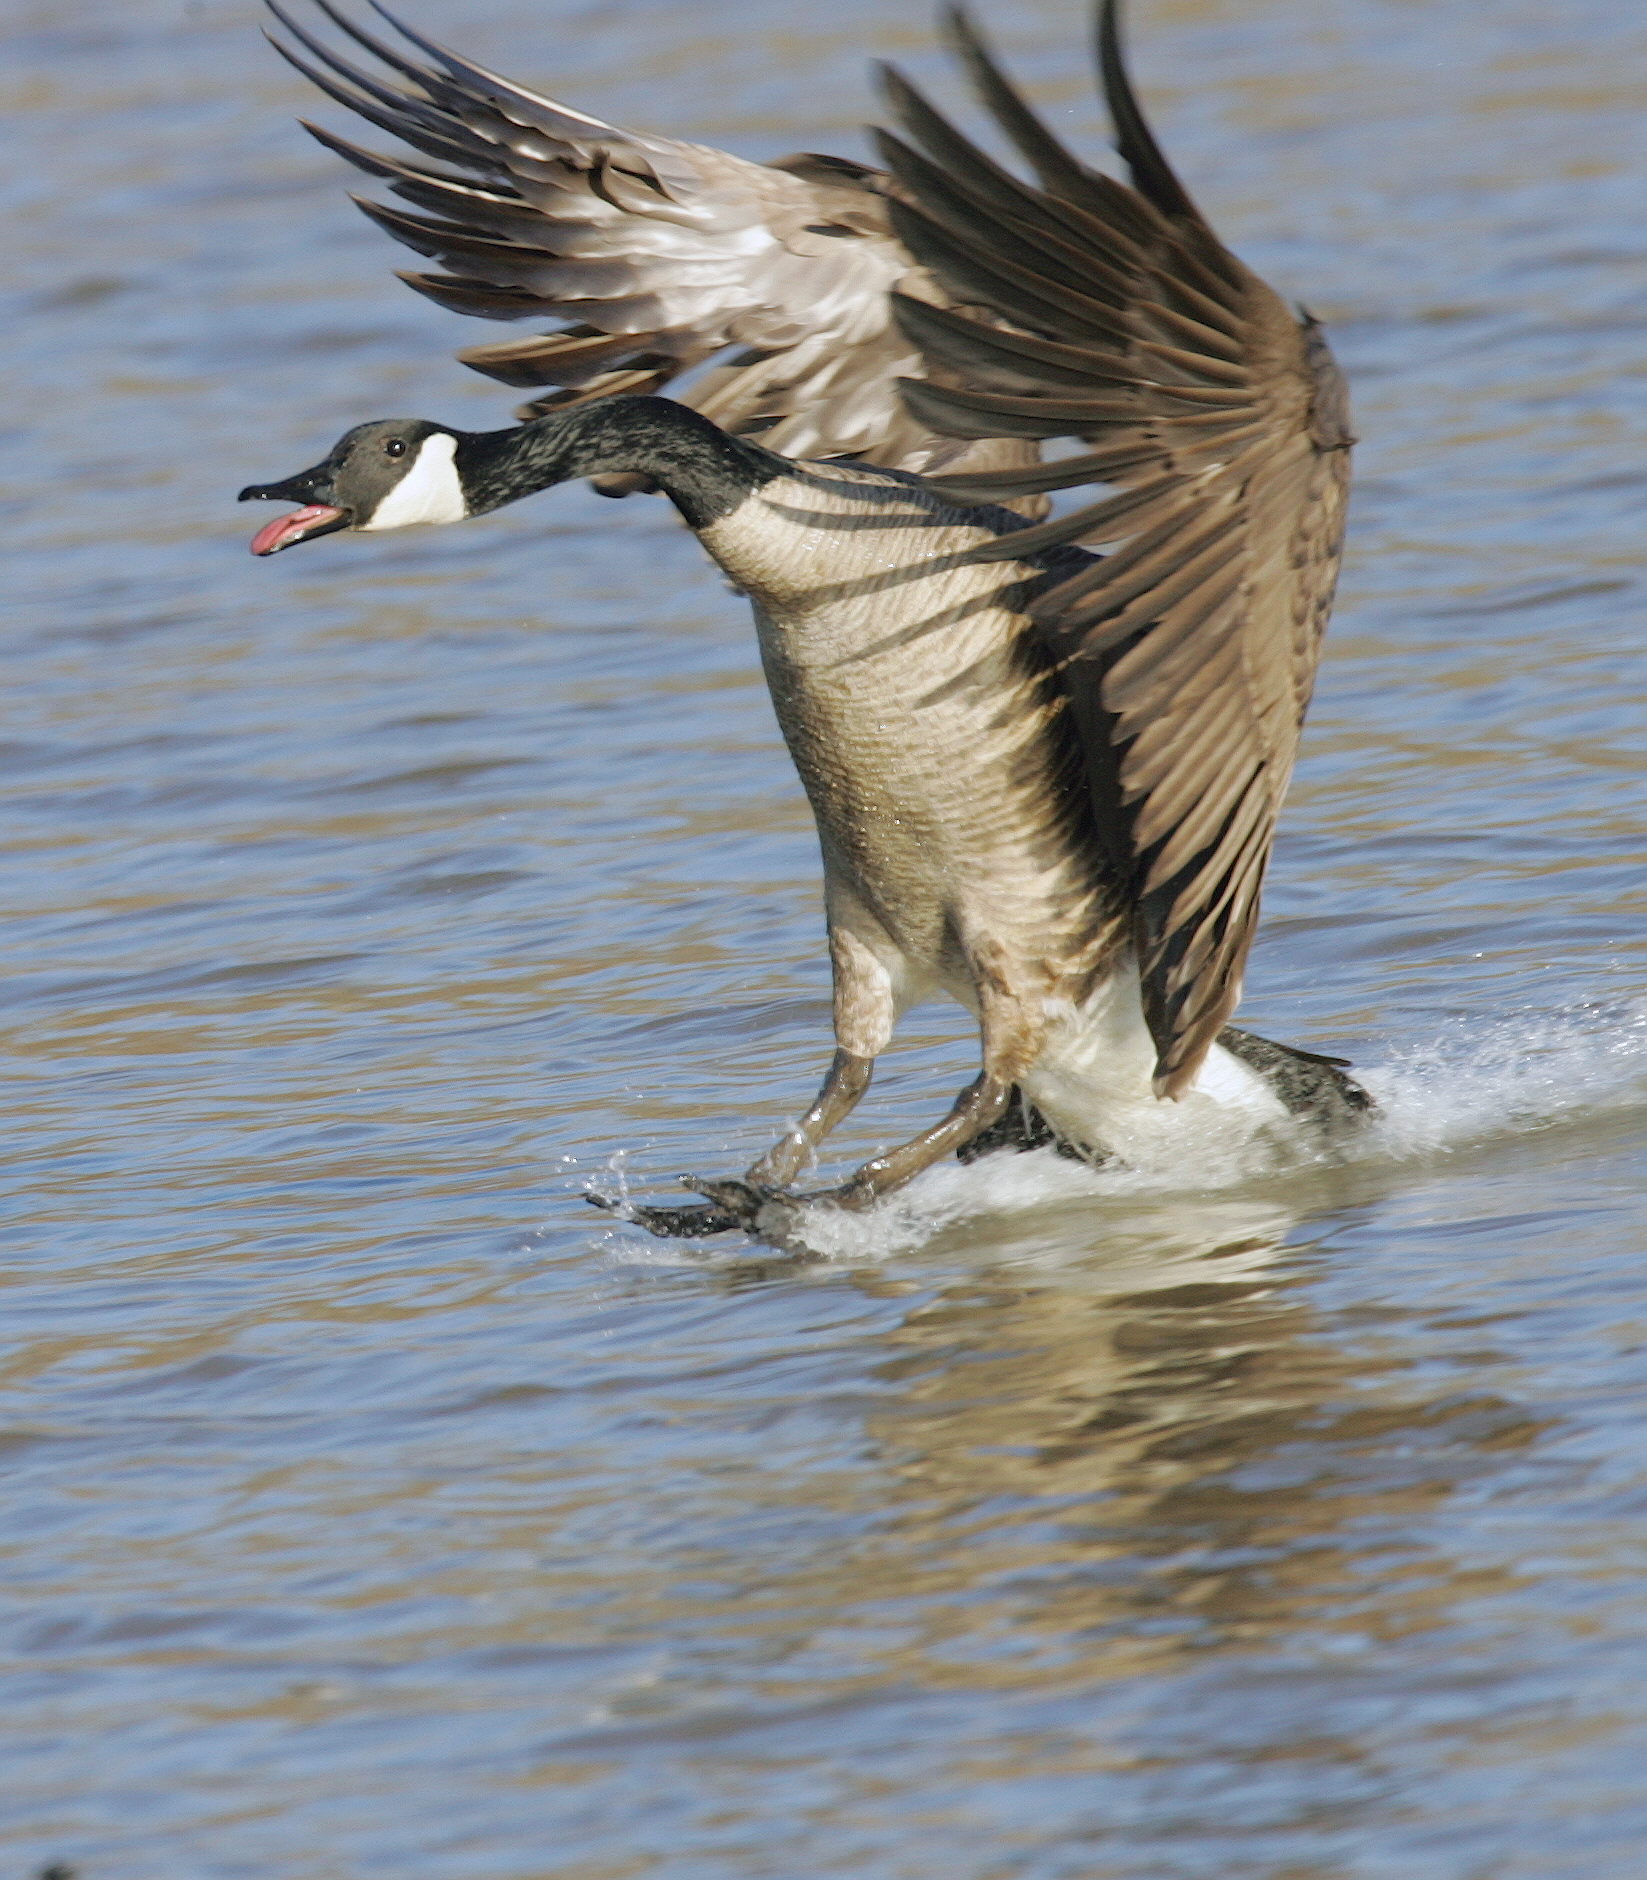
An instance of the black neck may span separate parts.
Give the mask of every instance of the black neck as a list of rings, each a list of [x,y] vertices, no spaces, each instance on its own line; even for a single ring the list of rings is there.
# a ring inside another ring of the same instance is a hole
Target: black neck
[[[724,432],[692,409],[667,398],[630,395],[597,401],[505,430],[461,436],[455,461],[471,514],[495,509],[561,482],[608,472],[642,472],[670,497],[693,530],[702,530],[740,505],[747,496],[787,468],[786,460]]]

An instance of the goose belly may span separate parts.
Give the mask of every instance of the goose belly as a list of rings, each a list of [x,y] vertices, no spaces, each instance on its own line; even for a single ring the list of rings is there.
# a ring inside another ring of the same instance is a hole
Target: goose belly
[[[994,957],[1061,977],[1088,959],[1098,930],[1112,925],[1088,829],[1078,755],[1061,698],[1019,615],[987,599],[968,595],[961,619],[950,619],[955,582],[948,603],[910,621],[888,608],[836,602],[797,619],[758,610],[763,660],[777,714],[814,810],[830,884],[866,907],[913,965],[972,1003],[970,976],[980,941]]]
[[[861,466],[801,464],[765,485],[699,537],[754,605],[764,666],[776,712],[818,822],[833,921],[856,921],[861,910],[904,957],[907,991],[936,983],[974,1007],[981,960],[1026,999],[1083,997],[1099,962],[1120,946],[1119,905],[1098,858],[1079,743],[1054,674],[1020,605],[1024,584],[1038,572],[1018,563],[970,564],[964,552],[1000,532],[973,512],[947,508],[921,486]]]

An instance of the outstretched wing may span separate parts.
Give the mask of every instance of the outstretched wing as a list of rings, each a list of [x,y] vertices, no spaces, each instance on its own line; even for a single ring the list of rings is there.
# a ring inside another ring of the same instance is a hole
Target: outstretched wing
[[[1099,832],[1137,907],[1135,941],[1162,1096],[1185,1089],[1238,1000],[1280,803],[1290,776],[1338,568],[1351,441],[1343,384],[1322,336],[1224,248],[1167,164],[1142,115],[1122,62],[1115,0],[1099,0],[1098,67],[1132,188],[1079,164],[1025,107],[959,12],[950,17],[950,34],[986,105],[1038,179],[1026,184],[960,135],[895,73],[887,76],[892,105],[912,141],[882,140],[907,205],[893,207],[893,228],[957,301],[982,304],[1006,325],[900,298],[897,315],[909,337],[961,384],[906,383],[903,395],[919,419],[962,437],[1076,438],[1092,448],[1021,472],[934,478],[935,487],[971,501],[1102,484],[1119,493],[1003,539],[990,551],[1002,560],[1065,543],[1103,544],[1107,551],[1049,589],[1034,605],[1085,738]]]
[[[954,462],[1030,462],[1036,447],[1013,440],[984,455],[928,425],[899,400],[896,379],[924,371],[919,352],[892,321],[888,291],[917,272],[892,230],[880,173],[841,159],[799,156],[764,166],[694,143],[623,130],[499,76],[414,31],[372,2],[398,38],[371,33],[329,0],[313,3],[368,61],[357,63],[277,0],[268,3],[285,32],[275,46],[324,93],[433,163],[372,153],[310,123],[309,131],[412,208],[357,198],[363,211],[398,240],[438,263],[440,271],[401,277],[448,309],[506,321],[547,315],[571,323],[556,331],[477,347],[458,355],[467,364],[512,386],[553,388],[520,414],[614,393],[657,390],[683,371],[738,347],[692,386],[685,398],[730,431],[759,435],[768,447],[793,456],[851,455],[916,471]]]

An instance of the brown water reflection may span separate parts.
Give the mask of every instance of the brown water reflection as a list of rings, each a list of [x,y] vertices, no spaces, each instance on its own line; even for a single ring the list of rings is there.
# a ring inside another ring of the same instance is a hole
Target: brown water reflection
[[[1077,1287],[1011,1273],[979,1274],[921,1301],[883,1341],[893,1354],[874,1370],[893,1392],[865,1421],[877,1458],[898,1480],[887,1523],[868,1544],[821,1572],[812,1595],[827,1604],[831,1585],[852,1604],[917,1597],[937,1610],[885,1670],[929,1684],[1008,1689],[1167,1674],[1189,1653],[1253,1648],[1312,1609],[1320,1624],[1350,1623],[1327,1610],[1366,1567],[1365,1546],[1342,1531],[1407,1521],[1436,1509],[1486,1454],[1527,1448],[1548,1424],[1490,1392],[1438,1400],[1412,1390],[1398,1358],[1349,1363],[1310,1303],[1307,1282],[1290,1259],[1274,1272],[1275,1244],[1249,1238],[1164,1258],[1144,1290],[1114,1292],[1111,1261],[1096,1262]],[[1423,1610],[1446,1607],[1452,1580],[1482,1592],[1481,1577],[1429,1563],[1411,1589],[1398,1571],[1380,1586],[1378,1628],[1396,1635],[1419,1628]],[[882,1277],[864,1282],[877,1296],[900,1296],[914,1287]],[[1406,1452],[1409,1468],[1391,1469],[1391,1450]]]

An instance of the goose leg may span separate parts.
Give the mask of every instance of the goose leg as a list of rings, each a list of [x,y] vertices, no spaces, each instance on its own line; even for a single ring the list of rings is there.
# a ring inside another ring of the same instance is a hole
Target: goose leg
[[[745,1180],[756,1187],[783,1187],[794,1178],[818,1144],[855,1106],[871,1082],[875,1060],[838,1048],[826,1079],[810,1108],[799,1121],[747,1170]]]
[[[969,963],[978,996],[983,1065],[979,1076],[960,1093],[947,1116],[926,1131],[864,1163],[840,1188],[810,1199],[827,1199],[844,1208],[862,1209],[948,1155],[961,1150],[1000,1120],[1013,1096],[1019,1078],[1040,1052],[1045,1027],[1038,1000],[1015,993],[1004,958],[987,942],[969,949]]]
[[[854,1211],[868,1208],[884,1194],[900,1186],[931,1165],[970,1142],[1002,1115],[1013,1092],[1013,1079],[994,1076],[985,1071],[961,1092],[947,1116],[939,1123],[864,1164],[840,1187],[798,1194],[748,1180],[716,1180],[682,1176],[683,1186],[708,1198],[713,1207],[739,1217],[750,1229],[771,1225],[770,1215],[764,1224],[761,1218],[765,1210],[792,1211],[803,1204],[825,1202]]]
[[[743,1183],[756,1191],[782,1188],[795,1177],[821,1141],[853,1109],[869,1086],[876,1057],[890,1044],[899,1010],[899,975],[896,951],[876,925],[837,888],[830,895],[828,935],[832,969],[833,1025],[838,1051],[815,1101],[800,1121],[747,1170]]]
[[[838,1188],[801,1194],[785,1193],[749,1181],[686,1181],[686,1185],[728,1211],[741,1212],[752,1226],[760,1225],[763,1210],[792,1210],[798,1205],[825,1201],[850,1210],[865,1209],[936,1162],[968,1144],[1000,1119],[1011,1099],[1017,1080],[1039,1050],[1044,1022],[1037,1015],[1037,1003],[1014,997],[993,961],[974,961],[974,977],[979,993],[983,1057],[982,1073],[960,1093],[948,1114],[939,1123],[863,1164]]]
[[[1001,1117],[1014,1091],[1013,1079],[991,1076],[986,1070],[962,1090],[945,1119],[904,1143],[867,1161],[838,1189],[806,1199],[826,1199],[846,1208],[862,1209],[948,1155],[962,1148]]]
[[[631,1209],[628,1216],[657,1236],[696,1238],[753,1226],[760,1209],[773,1199],[786,1200],[785,1189],[824,1137],[852,1110],[870,1084],[875,1059],[890,1041],[898,1013],[902,973],[894,946],[862,911],[837,890],[831,895],[829,933],[833,980],[833,1012],[837,1049],[829,1072],[807,1113],[738,1179],[679,1178],[688,1190],[708,1197],[708,1202],[672,1207],[648,1206]],[[609,1197],[592,1194],[585,1197],[595,1205],[615,1210],[617,1204]]]

